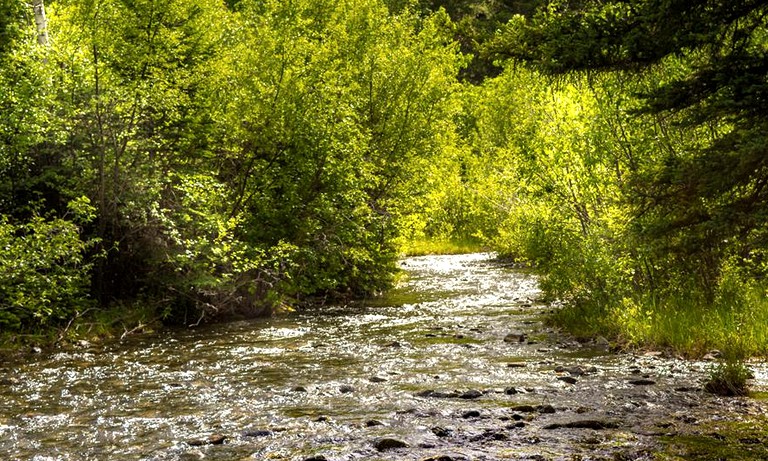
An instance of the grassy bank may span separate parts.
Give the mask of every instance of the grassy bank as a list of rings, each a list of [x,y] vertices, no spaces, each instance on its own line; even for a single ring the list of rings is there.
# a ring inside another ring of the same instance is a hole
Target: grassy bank
[[[401,253],[405,256],[442,255],[455,254],[464,254],[482,252],[488,249],[478,241],[471,239],[419,239],[408,241],[402,246]]]
[[[668,349],[676,354],[688,357],[700,357],[713,350],[718,350],[728,357],[736,360],[754,356],[768,356],[768,301],[765,287],[757,284],[742,284],[736,289],[732,287],[721,287],[714,299],[710,301],[689,292],[663,296],[645,296],[598,302],[592,301],[571,303],[558,311],[550,318],[551,323],[578,337],[591,337],[604,336],[621,347],[636,348]]]

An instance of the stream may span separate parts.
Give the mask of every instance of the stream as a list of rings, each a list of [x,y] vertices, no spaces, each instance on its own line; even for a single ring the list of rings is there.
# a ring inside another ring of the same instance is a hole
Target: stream
[[[330,306],[273,317],[136,336],[120,342],[45,352],[15,363],[0,363],[0,460],[314,460],[403,459],[440,461],[463,460],[652,460],[662,438],[680,433],[702,431],[721,420],[750,420],[768,413],[764,399],[714,397],[700,390],[713,363],[682,360],[653,352],[613,353],[601,342],[582,344],[543,325],[541,317],[554,307],[540,303],[536,278],[528,272],[506,267],[487,254],[412,257],[400,262],[408,275],[401,285],[382,298],[345,306]],[[768,366],[754,362],[754,390],[768,389]]]

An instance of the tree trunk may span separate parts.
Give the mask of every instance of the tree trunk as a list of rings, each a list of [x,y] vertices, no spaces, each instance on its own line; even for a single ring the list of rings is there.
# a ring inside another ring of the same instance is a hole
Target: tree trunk
[[[38,34],[37,39],[39,44],[45,46],[48,44],[47,20],[45,13],[44,0],[33,0],[33,6],[35,21],[37,29]]]

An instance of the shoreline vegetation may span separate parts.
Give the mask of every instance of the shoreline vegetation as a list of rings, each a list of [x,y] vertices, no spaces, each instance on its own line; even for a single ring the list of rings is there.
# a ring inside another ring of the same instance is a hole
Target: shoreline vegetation
[[[660,349],[691,358],[717,353],[726,365],[768,355],[768,158],[766,5],[738,1],[739,8],[682,6],[686,15],[640,0],[633,9],[618,1],[552,2],[549,8],[542,1],[490,2],[367,0],[360,2],[174,0],[158,3],[47,1],[45,17],[38,17],[22,2],[0,0],[0,295],[0,348],[111,338],[170,325],[191,325],[289,310],[322,299],[352,299],[387,290],[396,276],[398,256],[488,250],[539,273],[544,297],[563,304],[550,321],[575,337],[603,337],[619,347]]]

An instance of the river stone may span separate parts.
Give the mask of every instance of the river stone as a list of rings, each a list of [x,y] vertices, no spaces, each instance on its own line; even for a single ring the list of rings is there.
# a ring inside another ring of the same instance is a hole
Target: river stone
[[[555,408],[551,405],[539,405],[537,408],[538,412],[544,414],[552,414],[556,413],[556,412]]]
[[[511,407],[510,410],[514,412],[527,413],[531,413],[536,412],[536,408],[530,405],[516,405],[518,406]]]
[[[439,437],[447,437],[453,432],[451,429],[447,429],[439,426],[436,426],[431,428],[432,433],[436,436]]]
[[[525,333],[521,332],[512,332],[508,334],[504,337],[503,341],[507,343],[523,343],[527,339],[527,335]]]
[[[557,379],[566,383],[571,384],[575,384],[579,381],[577,379],[571,376],[558,376]]]
[[[377,439],[373,443],[374,447],[378,452],[410,447],[406,442],[392,438],[386,437]]]
[[[372,376],[374,377],[369,378],[369,381],[375,383],[382,383],[387,381],[387,379],[385,378],[380,377],[376,376]]]
[[[321,455],[317,455],[307,458],[306,458],[302,461],[327,461],[327,459],[325,456]]]
[[[512,387],[507,387],[506,389],[505,387],[504,393],[507,395],[513,395],[518,394],[518,392],[516,388]]]
[[[462,418],[466,419],[471,418],[480,417],[480,412],[477,410],[470,410],[468,411],[467,411],[462,414]]]
[[[215,434],[210,436],[206,440],[200,439],[194,439],[186,442],[188,445],[193,446],[214,445],[218,445],[222,444],[227,440],[226,436],[219,434]]]
[[[564,423],[553,423],[545,426],[542,428],[549,430],[565,428],[570,429],[591,429],[595,430],[614,429],[619,427],[617,422],[597,420],[577,420]]]
[[[263,437],[270,436],[274,433],[273,432],[269,430],[250,430],[245,432],[244,431],[243,436],[248,437]]]
[[[355,388],[353,386],[349,385],[343,385],[339,387],[339,391],[342,393],[350,393],[355,392]]]
[[[629,384],[640,386],[647,385],[652,385],[656,384],[656,382],[652,380],[648,379],[638,379],[636,380],[631,380],[630,379]]]
[[[372,427],[379,426],[383,426],[383,424],[381,421],[375,420],[370,420],[366,422],[366,427]]]
[[[482,396],[484,394],[480,391],[476,390],[468,390],[459,396],[460,398],[465,399],[476,399]]]
[[[303,386],[296,386],[291,389],[292,392],[308,392],[307,388]]]
[[[428,457],[430,458],[425,458],[421,461],[454,461],[458,459],[459,458],[454,458],[450,456],[446,455],[437,455],[439,456]]]
[[[507,367],[510,368],[524,368],[528,365],[526,363],[520,362],[514,362],[510,363],[507,363]]]

